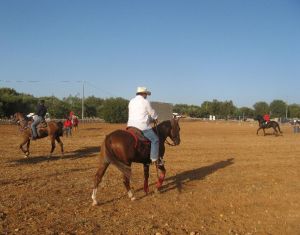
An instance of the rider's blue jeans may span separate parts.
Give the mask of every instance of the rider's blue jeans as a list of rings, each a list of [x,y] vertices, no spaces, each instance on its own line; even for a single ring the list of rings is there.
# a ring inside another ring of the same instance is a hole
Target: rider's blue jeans
[[[150,157],[152,161],[154,161],[158,160],[159,156],[159,139],[158,137],[152,129],[148,129],[143,131],[144,136],[150,140],[151,142],[151,146]]]
[[[33,136],[33,138],[37,138],[37,133],[36,126],[42,121],[42,117],[38,116],[36,118],[35,116],[33,123],[31,125],[32,132]]]

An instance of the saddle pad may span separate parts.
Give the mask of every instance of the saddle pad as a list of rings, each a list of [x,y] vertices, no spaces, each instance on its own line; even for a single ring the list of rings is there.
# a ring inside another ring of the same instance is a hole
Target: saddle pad
[[[143,135],[142,131],[137,128],[133,127],[127,127],[126,130],[132,134],[137,138],[137,140],[144,142],[150,142],[150,140]]]
[[[127,127],[126,130],[128,132],[134,137],[135,141],[135,148],[139,148],[141,144],[145,144],[147,145],[151,143],[150,140],[143,135],[142,131],[137,128],[133,127]]]

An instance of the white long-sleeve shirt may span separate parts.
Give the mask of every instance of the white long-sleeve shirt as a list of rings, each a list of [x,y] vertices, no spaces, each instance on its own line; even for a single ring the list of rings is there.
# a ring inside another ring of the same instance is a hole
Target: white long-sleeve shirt
[[[132,126],[137,128],[143,131],[151,128],[153,127],[149,124],[151,123],[151,119],[157,119],[158,116],[154,109],[151,106],[149,101],[142,96],[141,95],[137,95],[137,96],[130,100],[128,107],[129,109],[129,116],[127,126]]]

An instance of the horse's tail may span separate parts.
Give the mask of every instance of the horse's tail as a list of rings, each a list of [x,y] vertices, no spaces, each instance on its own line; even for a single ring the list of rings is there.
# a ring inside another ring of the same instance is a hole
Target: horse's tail
[[[58,127],[57,136],[63,136],[63,123],[60,121],[58,121],[57,124]]]
[[[129,180],[131,176],[131,166],[126,164],[119,159],[118,158],[113,149],[111,139],[110,140],[111,135],[108,135],[104,140],[101,149],[101,153],[103,158],[110,163],[111,163],[117,167]]]

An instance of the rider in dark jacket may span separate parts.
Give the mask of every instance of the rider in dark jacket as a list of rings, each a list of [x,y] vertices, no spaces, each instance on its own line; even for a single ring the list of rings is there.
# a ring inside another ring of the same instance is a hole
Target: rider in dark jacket
[[[33,123],[31,124],[32,132],[32,140],[34,140],[38,137],[37,134],[36,126],[43,121],[45,116],[47,112],[47,109],[44,104],[44,100],[40,100],[39,104],[37,106],[35,115]]]

